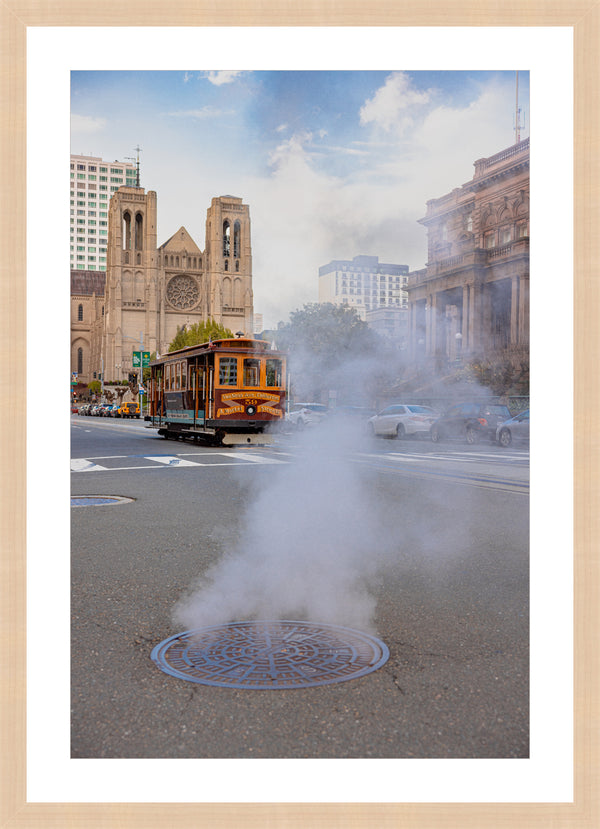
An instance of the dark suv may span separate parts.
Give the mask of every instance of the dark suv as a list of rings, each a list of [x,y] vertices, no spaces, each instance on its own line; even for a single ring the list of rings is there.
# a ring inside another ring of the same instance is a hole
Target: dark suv
[[[509,410],[505,405],[473,402],[454,405],[432,425],[430,433],[432,441],[436,443],[447,438],[461,438],[472,445],[482,438],[486,438],[495,443],[497,425],[511,417]]]

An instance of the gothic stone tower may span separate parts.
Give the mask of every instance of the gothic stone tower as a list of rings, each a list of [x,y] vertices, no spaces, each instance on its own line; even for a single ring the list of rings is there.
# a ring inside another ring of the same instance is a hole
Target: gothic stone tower
[[[113,196],[110,204],[108,236],[103,355],[103,372],[106,379],[118,379],[126,376],[132,368],[132,352],[136,350],[154,351],[157,347],[157,282],[158,278],[156,241],[157,237],[157,197],[154,191],[145,192],[143,188],[133,187],[121,187]]]
[[[232,196],[221,196],[212,199],[211,207],[207,210],[206,231],[206,254],[210,302],[210,315],[235,333],[240,330],[251,335],[253,324],[252,262],[249,206],[242,203],[242,199]]]

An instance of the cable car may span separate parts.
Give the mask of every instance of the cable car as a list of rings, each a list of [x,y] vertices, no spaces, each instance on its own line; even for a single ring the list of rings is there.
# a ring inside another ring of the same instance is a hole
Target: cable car
[[[286,383],[286,358],[284,353],[276,350],[266,341],[243,337],[221,339],[167,353],[151,363],[148,426],[158,429],[158,434],[166,438],[190,438],[218,445],[267,444],[273,442],[272,425],[283,422],[285,411]]]

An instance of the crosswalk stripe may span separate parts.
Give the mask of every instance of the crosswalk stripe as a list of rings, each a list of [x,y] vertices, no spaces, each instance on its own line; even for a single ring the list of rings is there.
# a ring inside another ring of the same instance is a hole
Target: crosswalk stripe
[[[160,463],[169,466],[201,466],[205,464],[189,461],[175,456],[145,456],[145,459],[151,461]]]
[[[87,459],[71,459],[71,471],[94,471],[105,470],[108,468],[94,463]]]

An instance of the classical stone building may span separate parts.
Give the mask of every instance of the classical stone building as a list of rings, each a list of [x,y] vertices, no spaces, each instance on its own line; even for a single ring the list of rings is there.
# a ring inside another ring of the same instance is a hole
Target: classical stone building
[[[122,186],[112,196],[109,209],[106,282],[101,302],[97,291],[94,301],[85,301],[83,293],[73,294],[74,275],[72,271],[72,372],[82,369],[81,379],[102,375],[105,380],[125,380],[133,369],[133,351],[166,352],[178,329],[211,318],[236,332],[253,333],[252,257],[249,209],[237,196],[214,197],[207,213],[204,252],[183,227],[162,245],[157,245],[157,193],[138,187]],[[84,319],[75,321],[81,303]]]
[[[491,157],[476,161],[473,179],[445,196],[427,201],[427,215],[419,221],[427,228],[428,256],[426,268],[410,274],[407,287],[409,298],[409,352],[415,361],[431,359],[441,363],[459,358],[489,357],[500,354],[520,358],[527,353],[529,344],[529,138]]]
[[[98,271],[89,271],[71,270],[71,370],[79,382],[86,385],[95,378],[95,366],[100,364],[100,339],[103,315],[106,274]]]

